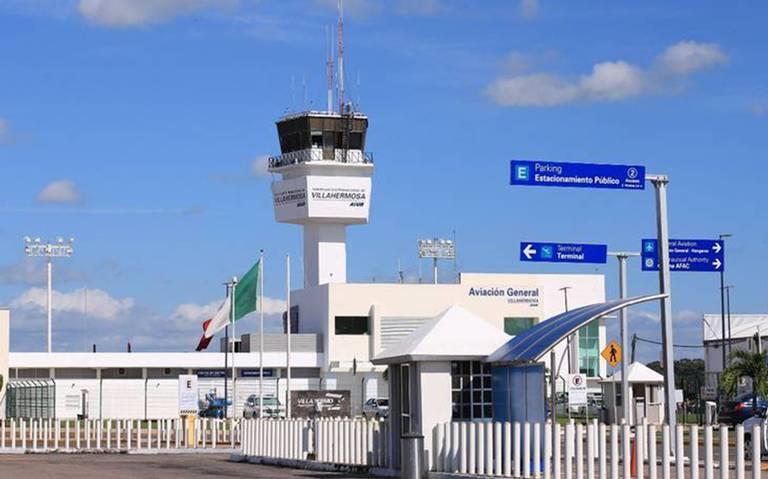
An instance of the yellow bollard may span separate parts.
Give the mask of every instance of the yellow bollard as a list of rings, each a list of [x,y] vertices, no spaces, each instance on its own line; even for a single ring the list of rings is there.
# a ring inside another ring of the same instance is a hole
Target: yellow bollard
[[[196,444],[195,424],[196,416],[195,414],[189,414],[183,416],[185,420],[186,440],[186,446],[195,448]]]

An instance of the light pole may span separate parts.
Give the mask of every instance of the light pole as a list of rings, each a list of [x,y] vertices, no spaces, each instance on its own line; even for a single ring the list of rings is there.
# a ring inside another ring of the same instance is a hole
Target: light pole
[[[418,240],[418,254],[419,258],[433,258],[433,283],[438,284],[438,269],[437,265],[439,259],[448,259],[455,260],[456,256],[455,241],[448,239],[443,239],[433,238],[435,239]]]
[[[66,242],[61,236],[54,242],[42,242],[39,237],[33,238],[26,236],[24,238],[24,251],[27,257],[47,257],[47,349],[48,353],[52,353],[52,257],[68,257],[72,256],[74,239],[70,237]]]
[[[724,272],[724,266],[720,271],[720,284],[721,316],[721,338],[722,360],[722,370],[725,370],[727,360],[726,345],[726,318],[725,295]],[[725,232],[724,234],[719,234],[719,239],[723,244],[723,249],[725,246],[725,240],[733,235]]]
[[[619,313],[620,319],[620,338],[622,351],[621,366],[622,415],[627,423],[631,423],[631,411],[628,406],[628,402],[629,388],[627,370],[627,353],[629,350],[627,334],[628,334],[628,321],[626,308],[622,308]],[[622,300],[627,297],[627,284],[626,265],[628,257],[635,257],[640,256],[640,253],[630,252],[609,252],[608,254],[617,258],[619,266],[619,296]]]
[[[731,321],[730,293],[731,289],[735,286],[729,285],[724,286],[726,297],[726,307],[727,329],[727,333],[728,341],[727,345],[728,351],[727,362],[730,366],[730,354],[732,351]]]

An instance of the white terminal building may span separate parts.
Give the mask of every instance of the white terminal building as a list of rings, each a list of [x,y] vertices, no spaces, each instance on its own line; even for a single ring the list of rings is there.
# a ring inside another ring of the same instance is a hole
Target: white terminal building
[[[386,366],[373,366],[371,358],[404,339],[421,325],[456,304],[467,309],[511,336],[564,311],[566,302],[572,308],[605,301],[604,275],[594,274],[494,274],[464,272],[451,284],[347,283],[346,227],[369,223],[374,162],[365,149],[368,118],[346,106],[343,112],[308,112],[286,116],[277,122],[281,154],[270,159],[270,170],[277,179],[271,184],[276,221],[303,227],[303,288],[291,293],[290,324],[292,333],[291,390],[350,390],[353,414],[360,414],[365,400],[388,395]],[[48,384],[55,406],[41,413],[63,418],[85,414],[93,418],[162,418],[178,416],[177,391],[179,374],[198,374],[199,397],[212,390],[224,396],[224,353],[66,353],[8,352],[8,315],[13,320],[12,311],[0,316],[0,375],[6,363],[11,384]],[[237,355],[235,415],[240,415],[246,398],[259,392],[259,382],[263,380],[265,395],[276,395],[285,404],[286,382],[286,334],[265,334],[264,377],[259,378],[258,334],[244,334]],[[560,372],[564,379],[570,371],[586,373],[591,391],[600,392],[599,380],[606,377],[605,365],[598,356],[605,343],[605,326],[600,320],[581,329],[571,341],[571,353]],[[454,401],[470,400],[474,406],[489,406],[482,395],[454,394]],[[488,407],[470,407],[468,411],[482,411],[474,416],[486,417]],[[454,404],[455,418],[464,419],[461,408]],[[566,341],[556,348],[559,363]],[[231,398],[232,379],[227,381]],[[458,338],[465,332],[456,327]]]

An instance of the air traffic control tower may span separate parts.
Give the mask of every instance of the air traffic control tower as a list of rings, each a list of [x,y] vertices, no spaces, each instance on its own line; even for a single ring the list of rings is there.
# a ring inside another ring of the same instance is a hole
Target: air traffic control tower
[[[346,283],[346,226],[368,223],[373,169],[372,156],[364,151],[368,119],[365,115],[352,111],[352,104],[342,104],[343,112],[312,111],[288,115],[276,122],[282,155],[269,158],[269,171],[281,175],[281,179],[272,182],[272,190],[276,221],[303,225],[304,261],[304,288],[327,283]]]

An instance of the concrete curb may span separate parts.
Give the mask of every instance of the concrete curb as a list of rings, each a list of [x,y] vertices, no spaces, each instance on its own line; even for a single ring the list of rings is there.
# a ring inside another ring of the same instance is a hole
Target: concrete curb
[[[9,454],[102,454],[118,454],[141,455],[178,455],[197,454],[201,455],[220,454],[233,454],[237,449],[228,448],[216,449],[132,449],[66,449],[62,448],[54,449],[38,449],[6,448],[0,450],[0,455]]]
[[[381,477],[399,477],[397,471],[385,468],[365,466],[327,463],[307,460],[301,460],[285,459],[256,456],[248,456],[238,453],[234,453],[230,455],[230,462],[246,462],[252,464],[259,464],[283,467],[302,470],[307,470],[323,472],[336,472]]]

